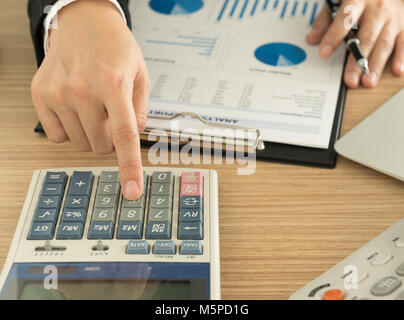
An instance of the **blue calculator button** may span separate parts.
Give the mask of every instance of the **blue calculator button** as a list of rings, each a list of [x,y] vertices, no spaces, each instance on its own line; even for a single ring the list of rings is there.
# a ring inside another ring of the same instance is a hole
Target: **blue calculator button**
[[[83,195],[82,196],[76,195],[70,195],[66,197],[65,208],[76,209],[81,209],[79,208],[86,209],[87,209],[89,200],[87,196]]]
[[[140,222],[120,222],[119,224],[116,238],[119,239],[138,239],[142,238],[142,223]]]
[[[37,222],[51,222],[55,224],[57,219],[58,212],[57,209],[49,209],[37,208],[35,212],[34,221]]]
[[[79,222],[62,222],[59,228],[58,234],[57,235],[57,239],[80,239],[82,238],[83,230],[83,224]]]
[[[199,208],[195,209],[180,209],[180,213],[179,220],[181,222],[203,222],[202,217],[202,210]]]
[[[153,249],[153,253],[156,254],[174,254],[176,253],[176,249],[175,244],[173,240],[159,240],[155,242]]]
[[[44,184],[42,190],[41,195],[46,196],[56,196],[63,197],[64,189],[64,185],[62,184]]]
[[[44,184],[50,184],[59,183],[65,185],[67,181],[67,174],[64,172],[47,172],[44,182]]]
[[[171,227],[170,223],[166,222],[157,222],[149,221],[147,225],[146,236],[147,239],[169,239],[171,236]]]
[[[87,210],[82,208],[77,209],[73,209],[65,208],[62,215],[61,221],[64,222],[79,222],[83,224],[84,226],[87,213]]]
[[[94,178],[94,174],[91,171],[85,172],[74,171],[72,176],[68,193],[70,195],[85,195],[90,196],[92,188]]]
[[[182,242],[180,246],[180,254],[185,255],[201,255],[203,252],[203,247],[200,241],[190,240],[186,240]]]
[[[93,221],[90,226],[88,234],[88,239],[112,239],[114,230],[114,226],[113,222],[103,222]]]
[[[61,198],[57,196],[41,196],[39,200],[38,207],[38,208],[49,209],[58,209],[60,208]]]
[[[147,241],[143,240],[131,240],[133,241],[129,241],[126,248],[126,254],[148,254],[149,252],[149,245]]]
[[[198,222],[199,223],[191,222],[182,222],[179,224],[178,235],[178,239],[202,240],[203,239],[202,224]]]
[[[51,222],[33,222],[28,236],[28,240],[48,240],[53,238],[54,226],[55,225]]]
[[[181,196],[180,201],[180,209],[202,209],[202,200],[201,196]]]

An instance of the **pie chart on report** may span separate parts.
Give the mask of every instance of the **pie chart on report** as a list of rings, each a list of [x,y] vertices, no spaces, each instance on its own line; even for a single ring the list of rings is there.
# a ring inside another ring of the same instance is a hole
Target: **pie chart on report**
[[[161,14],[172,15],[185,15],[193,13],[199,10],[203,7],[203,0],[151,0],[149,3],[150,8],[155,11]]]
[[[265,64],[272,66],[279,67],[283,67],[294,66],[300,64],[306,60],[307,55],[305,51],[301,48],[295,45],[289,43],[275,42],[273,43],[269,43],[261,46],[256,49],[254,54],[255,54],[256,59]]]

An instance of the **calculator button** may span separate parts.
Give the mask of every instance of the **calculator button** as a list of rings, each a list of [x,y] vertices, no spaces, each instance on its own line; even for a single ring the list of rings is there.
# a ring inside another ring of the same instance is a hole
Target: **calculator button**
[[[183,172],[181,175],[181,184],[184,183],[198,184],[202,184],[203,178],[201,172]]]
[[[112,195],[113,196],[105,195],[97,195],[95,201],[95,207],[98,208],[116,208],[118,203],[118,196]]]
[[[76,195],[70,195],[66,197],[65,208],[76,209],[81,209],[79,208],[86,209],[87,211],[88,205],[88,201],[89,203],[88,197],[84,195],[80,196]]]
[[[330,289],[325,292],[322,297],[323,300],[343,300],[345,299],[345,295],[343,291],[339,289]]]
[[[374,266],[380,266],[384,265],[388,262],[393,259],[393,255],[389,252],[379,252],[376,256],[372,258],[371,263]]]
[[[152,177],[152,183],[172,183],[173,181],[173,176],[171,172],[162,172],[154,171]]]
[[[86,216],[87,214],[87,210],[82,208],[77,209],[73,209],[65,208],[62,215],[61,221],[64,222],[79,222],[83,224],[85,223]]]
[[[68,193],[70,195],[85,195],[90,196],[91,193],[94,176],[94,175],[91,171],[85,172],[74,171],[72,176]]]
[[[403,291],[397,296],[396,300],[404,300],[404,291]]]
[[[116,209],[114,208],[95,208],[93,212],[92,222],[93,221],[111,221],[111,222],[115,221],[116,211]]]
[[[176,248],[175,244],[173,240],[159,240],[155,242],[153,249],[153,254],[175,254],[176,252]]]
[[[181,222],[203,222],[202,214],[202,210],[200,208],[198,209],[180,209],[180,213],[179,220]]]
[[[88,239],[112,239],[114,230],[114,223],[112,222],[103,222],[93,221],[90,226],[88,234]]]
[[[186,196],[202,196],[202,185],[198,184],[181,183],[180,194],[181,197]]]
[[[389,276],[382,279],[375,284],[371,289],[371,293],[376,296],[385,296],[391,294],[401,286],[401,280],[394,276]]]
[[[187,222],[183,222],[179,224],[178,235],[178,239],[203,240],[202,228],[202,224],[201,223]]]
[[[190,240],[186,240],[182,242],[180,246],[180,254],[185,255],[201,255],[203,252],[203,248],[201,242],[197,241]]]
[[[50,222],[54,223],[56,222],[58,213],[57,209],[47,209],[37,208],[35,213],[34,220],[36,222]]]
[[[142,194],[141,198],[140,198],[136,200],[127,200],[124,198],[122,198],[122,208],[144,208],[145,206],[145,198]]]
[[[98,187],[97,188],[97,194],[104,195],[118,195],[120,192],[120,185],[117,183],[99,183]]]
[[[54,226],[55,225],[51,222],[33,222],[28,236],[28,240],[48,240],[53,238]]]
[[[39,200],[38,207],[38,208],[51,209],[53,208],[58,209],[60,208],[61,198],[57,196],[41,196]]]
[[[172,197],[170,196],[156,196],[152,195],[150,199],[150,208],[172,208]]]
[[[117,171],[102,171],[100,175],[99,182],[103,182],[112,183],[116,182],[119,183],[119,172]]]
[[[63,197],[64,189],[64,185],[62,184],[44,184],[42,190],[41,195],[44,196],[56,196]]]
[[[64,172],[47,172],[44,182],[44,184],[48,184],[59,183],[65,185],[67,181],[67,174]]]
[[[126,247],[126,254],[148,254],[149,252],[149,245],[147,241],[143,240],[131,240],[133,241],[129,241]]]
[[[172,217],[172,212],[170,208],[160,208],[162,209],[154,208],[150,208],[149,210],[148,221],[163,222],[169,222],[170,224]]]
[[[120,221],[128,221],[139,222],[143,222],[144,216],[144,212],[143,208],[122,208],[121,210],[120,217]]]
[[[396,274],[400,276],[404,276],[404,263],[402,263],[397,267],[396,272]]]
[[[142,238],[142,226],[143,226],[141,222],[120,222],[119,224],[116,238],[119,239],[138,239]]]
[[[184,196],[180,197],[180,209],[202,209],[202,200],[200,196]]]
[[[173,184],[161,183],[152,183],[151,188],[151,194],[154,195],[172,195],[173,191]]]
[[[171,224],[166,222],[157,222],[149,221],[147,225],[146,234],[146,238],[149,239],[169,239],[171,236]]]
[[[80,222],[61,222],[58,233],[56,238],[59,239],[80,239],[82,238],[83,230],[83,224]]]

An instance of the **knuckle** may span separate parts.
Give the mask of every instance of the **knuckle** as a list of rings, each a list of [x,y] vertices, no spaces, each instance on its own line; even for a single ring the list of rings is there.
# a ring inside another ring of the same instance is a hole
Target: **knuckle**
[[[382,13],[384,10],[388,9],[390,5],[389,0],[378,0],[376,4],[378,12]]]
[[[72,76],[68,78],[65,84],[65,87],[63,91],[73,95],[80,98],[81,99],[86,99],[88,96],[89,89],[87,83],[82,76]]]
[[[143,113],[137,113],[136,116],[137,120],[137,124],[139,133],[142,133],[144,130],[146,126],[147,118],[147,114]]]
[[[120,124],[116,126],[115,131],[115,145],[120,146],[124,146],[136,143],[139,139],[139,135],[137,131],[133,130],[129,125],[125,124]]]
[[[66,135],[65,134],[61,132],[51,131],[52,132],[47,132],[47,137],[50,142],[57,143],[57,144],[65,142],[67,139]]]
[[[101,156],[106,155],[112,154],[114,151],[114,147],[112,143],[111,144],[99,146],[95,146],[93,149],[93,150],[96,154]]]
[[[124,173],[127,172],[132,172],[130,173],[137,172],[141,166],[141,160],[139,159],[131,159],[133,160],[122,161],[119,166],[120,167],[120,171]]]
[[[371,33],[365,33],[367,34],[363,34],[360,40],[363,45],[368,48],[373,46],[376,41],[375,35]]]

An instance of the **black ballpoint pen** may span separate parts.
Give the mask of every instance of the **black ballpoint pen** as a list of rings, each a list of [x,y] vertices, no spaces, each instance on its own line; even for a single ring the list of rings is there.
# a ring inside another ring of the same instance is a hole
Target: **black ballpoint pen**
[[[352,28],[348,34],[344,39],[346,45],[350,51],[357,63],[360,68],[367,74],[371,71],[369,70],[368,61],[364,56],[361,50],[360,45],[360,41],[357,37],[358,28]],[[339,0],[326,0],[327,5],[334,19],[340,7],[340,3]]]

